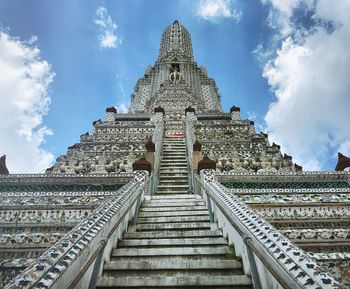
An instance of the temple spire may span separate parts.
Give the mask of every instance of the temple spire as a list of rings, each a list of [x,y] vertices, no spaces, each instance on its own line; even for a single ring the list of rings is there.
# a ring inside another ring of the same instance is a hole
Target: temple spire
[[[191,39],[190,35],[186,28],[181,24],[176,19],[172,24],[167,27],[163,33],[161,41],[159,56],[159,59],[161,59],[172,54],[176,54],[187,57],[193,59],[193,55]]]

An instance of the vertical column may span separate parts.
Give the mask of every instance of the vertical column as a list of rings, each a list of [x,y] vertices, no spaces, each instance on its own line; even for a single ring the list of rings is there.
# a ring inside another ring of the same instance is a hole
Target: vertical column
[[[232,106],[230,110],[231,115],[231,119],[234,120],[239,120],[241,119],[240,114],[240,108],[236,106]]]
[[[106,108],[106,114],[105,121],[111,122],[115,121],[116,115],[117,114],[117,110],[114,106]]]

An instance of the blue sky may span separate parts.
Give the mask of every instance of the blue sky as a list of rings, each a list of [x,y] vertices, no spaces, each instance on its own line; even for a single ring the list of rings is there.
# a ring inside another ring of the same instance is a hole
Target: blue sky
[[[8,166],[11,172],[41,171],[60,155],[65,153],[68,146],[79,141],[79,135],[92,129],[92,121],[104,117],[106,107],[113,105],[121,110],[129,104],[129,99],[138,78],[143,75],[147,65],[154,64],[157,57],[162,31],[177,18],[190,31],[196,62],[206,67],[209,75],[215,79],[222,97],[223,108],[226,112],[233,104],[241,107],[242,117],[254,119],[258,130],[270,133],[270,140],[282,144],[282,151],[294,156],[294,160],[306,169],[332,170],[336,163],[336,152],[340,150],[345,154],[350,154],[350,131],[347,127],[347,115],[350,111],[349,88],[350,57],[346,48],[349,43],[349,31],[350,23],[345,12],[350,12],[349,5],[339,0],[330,5],[325,1],[297,0],[263,0],[259,1],[227,0],[154,0],[150,1],[132,0],[125,1],[31,0],[0,0],[0,24],[2,36],[0,40],[0,99],[3,104],[0,110],[0,154],[7,154]]]

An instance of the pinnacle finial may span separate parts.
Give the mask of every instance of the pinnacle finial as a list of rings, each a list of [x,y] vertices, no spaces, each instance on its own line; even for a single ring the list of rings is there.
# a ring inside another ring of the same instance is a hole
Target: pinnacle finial
[[[169,56],[173,54],[177,54],[193,59],[192,44],[190,35],[186,28],[181,24],[176,19],[172,24],[167,27],[163,33],[160,48],[159,59]]]
[[[342,153],[338,152],[338,162],[337,162],[335,170],[338,171],[344,171],[345,169],[350,167],[350,158],[343,155]]]
[[[0,157],[0,174],[8,175],[9,173],[9,172],[6,165],[6,155],[4,155]]]

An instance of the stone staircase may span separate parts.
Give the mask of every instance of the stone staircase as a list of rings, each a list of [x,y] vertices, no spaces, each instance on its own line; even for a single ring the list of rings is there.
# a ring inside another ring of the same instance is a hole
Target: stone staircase
[[[165,137],[163,144],[163,150],[160,170],[158,190],[157,194],[162,194],[166,195],[173,194],[188,194],[189,187],[188,184],[188,171],[186,151],[186,147],[185,142],[183,137]]]
[[[112,253],[110,261],[104,264],[103,271],[103,276],[98,279],[97,288],[232,288],[243,289],[252,288],[251,279],[242,272],[242,264],[236,257],[215,224],[210,223],[208,211],[203,198],[188,193],[186,153],[183,138],[165,138],[163,149],[163,159],[161,163],[160,180],[157,194],[145,200],[141,206],[137,224],[130,227]]]

